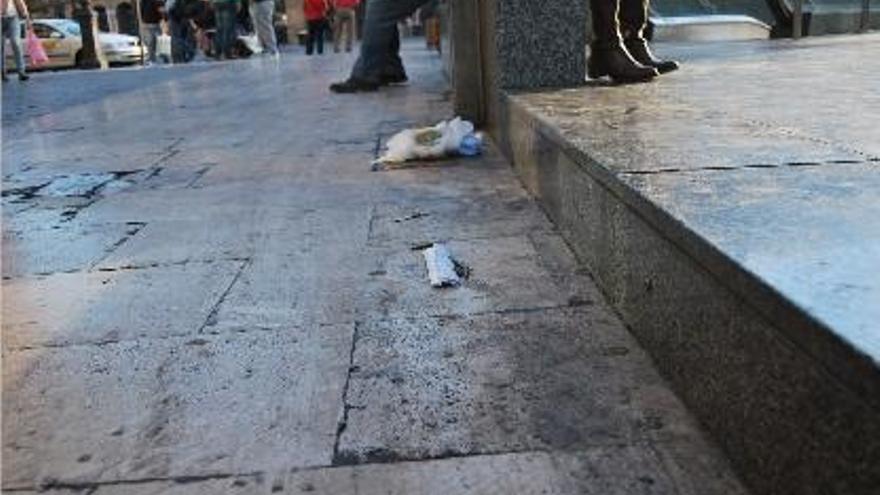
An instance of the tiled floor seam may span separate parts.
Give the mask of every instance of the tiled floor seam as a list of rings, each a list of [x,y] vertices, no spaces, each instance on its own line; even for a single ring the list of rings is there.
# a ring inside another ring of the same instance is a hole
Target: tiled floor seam
[[[3,487],[2,492],[42,492],[50,490],[86,490],[116,486],[136,485],[160,482],[187,483],[195,483],[216,480],[248,478],[259,478],[267,474],[262,472],[236,473],[235,474],[221,473],[199,475],[121,479],[101,481],[73,481],[49,480],[38,485]]]
[[[252,258],[248,258],[240,263],[241,265],[229,284],[213,306],[197,333],[201,334],[205,333],[205,329],[216,323],[216,320],[223,303],[252,262]]]

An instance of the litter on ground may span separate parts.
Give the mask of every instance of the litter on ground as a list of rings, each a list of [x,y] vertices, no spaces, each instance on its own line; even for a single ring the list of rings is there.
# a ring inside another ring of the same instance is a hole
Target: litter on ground
[[[482,154],[483,138],[481,133],[475,132],[474,125],[470,122],[457,117],[449,121],[443,121],[432,127],[404,130],[391,137],[387,143],[385,153],[379,158],[373,162],[374,166],[378,164],[397,164],[413,160],[433,160],[453,156],[474,156]]]

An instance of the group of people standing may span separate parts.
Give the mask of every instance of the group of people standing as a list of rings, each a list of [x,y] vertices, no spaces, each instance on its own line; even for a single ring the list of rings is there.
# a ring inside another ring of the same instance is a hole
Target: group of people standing
[[[324,43],[328,30],[332,30],[334,45],[334,52],[340,53],[343,39],[345,39],[345,51],[351,53],[355,36],[357,13],[357,9],[362,0],[304,0],[303,11],[307,24],[306,52],[308,56],[315,53],[324,54]]]
[[[140,0],[142,28],[151,62],[155,63],[158,59],[158,39],[162,32],[162,21],[166,22],[171,40],[171,61],[175,63],[186,63],[193,59],[198,49],[217,59],[236,58],[236,42],[240,26],[253,27],[265,51],[270,54],[278,54],[278,49],[274,26],[275,0]]]

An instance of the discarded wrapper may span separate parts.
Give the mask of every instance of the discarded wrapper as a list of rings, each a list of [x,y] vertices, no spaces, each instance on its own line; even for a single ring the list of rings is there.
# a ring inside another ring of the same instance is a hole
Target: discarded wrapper
[[[461,278],[457,272],[455,263],[447,246],[441,243],[436,243],[422,252],[425,260],[431,285],[436,288],[447,287],[454,287],[461,284]]]
[[[385,154],[373,162],[374,166],[380,164],[397,164],[412,160],[438,159],[450,156],[473,156],[478,155],[482,152],[483,138],[481,134],[475,133],[473,123],[457,117],[449,121],[443,121],[432,127],[404,130],[394,135],[387,141]]]

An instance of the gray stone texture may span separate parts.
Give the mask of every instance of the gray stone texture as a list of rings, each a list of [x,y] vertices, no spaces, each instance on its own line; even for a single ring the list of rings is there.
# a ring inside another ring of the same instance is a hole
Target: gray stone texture
[[[500,88],[509,90],[530,88],[570,86],[583,84],[586,70],[586,31],[588,2],[574,2],[566,0],[546,0],[539,2],[528,0],[501,0],[486,2],[494,6],[494,26],[488,25],[488,36],[494,36],[496,48],[495,53],[497,67],[496,82]]]
[[[25,188],[66,175],[79,181],[130,170],[117,184],[88,191],[88,197],[30,195],[4,199],[4,251],[23,261],[3,279],[3,489],[58,494],[383,493],[746,494],[738,479],[603,300],[594,283],[493,145],[479,158],[413,164],[379,172],[370,171],[376,145],[401,128],[430,124],[453,113],[436,54],[408,41],[403,48],[412,84],[354,97],[331,95],[326,86],[349,70],[350,56],[307,58],[292,50],[281,57],[141,70],[39,73],[26,85],[3,86],[4,187]],[[411,244],[444,240],[472,273],[460,289],[430,289],[421,255]]]
[[[702,422],[715,434],[748,482],[759,492],[771,494],[872,494],[880,484],[880,396],[876,336],[871,332],[878,303],[876,281],[866,274],[878,271],[876,249],[880,242],[876,194],[876,140],[867,136],[877,101],[869,88],[876,77],[848,62],[877,52],[876,35],[791,44],[784,42],[677,48],[686,63],[684,71],[647,86],[590,88],[507,96],[501,140],[524,184],[540,201],[617,310]],[[741,83],[736,99],[729,96],[729,81]],[[822,75],[843,73],[845,81]],[[807,75],[812,82],[808,89],[800,84]],[[809,108],[791,102],[811,101]]]

